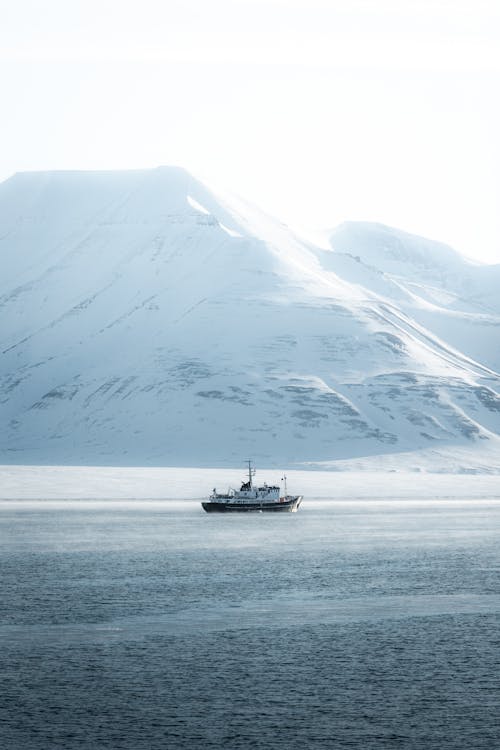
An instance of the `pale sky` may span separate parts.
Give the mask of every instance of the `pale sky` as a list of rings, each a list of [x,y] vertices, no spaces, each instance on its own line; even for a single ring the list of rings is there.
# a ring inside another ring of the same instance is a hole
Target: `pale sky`
[[[302,228],[330,228],[344,220],[378,221],[449,243],[468,257],[500,263],[500,0],[181,0],[0,0],[0,180],[20,170],[63,169],[119,169],[178,164],[217,186],[239,193],[290,225]]]

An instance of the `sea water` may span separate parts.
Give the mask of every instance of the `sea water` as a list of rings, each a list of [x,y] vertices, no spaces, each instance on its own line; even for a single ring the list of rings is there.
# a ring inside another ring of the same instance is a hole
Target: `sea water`
[[[337,502],[305,500],[298,514],[208,515],[194,502],[17,501],[0,503],[0,664],[0,745],[8,750],[113,750],[227,748],[353,748],[492,749],[500,746],[500,503],[492,501]]]

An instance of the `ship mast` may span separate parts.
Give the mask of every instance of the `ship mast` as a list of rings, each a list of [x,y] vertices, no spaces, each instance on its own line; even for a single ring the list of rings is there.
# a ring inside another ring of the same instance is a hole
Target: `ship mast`
[[[249,488],[251,489],[253,485],[252,481],[252,477],[256,474],[256,470],[252,468],[252,464],[251,460],[247,460],[246,462],[248,465],[248,478]]]

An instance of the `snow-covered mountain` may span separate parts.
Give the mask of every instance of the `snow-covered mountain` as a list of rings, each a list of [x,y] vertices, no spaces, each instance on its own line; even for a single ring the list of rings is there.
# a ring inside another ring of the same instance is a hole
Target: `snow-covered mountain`
[[[1,460],[5,463],[85,463],[234,466],[250,455],[261,467],[395,454],[435,456],[440,469],[457,454],[464,468],[500,468],[500,266],[474,265],[446,246],[379,225],[347,223],[330,234],[328,250],[312,244],[242,200],[220,196],[179,168],[141,171],[20,173],[0,185],[0,344]]]

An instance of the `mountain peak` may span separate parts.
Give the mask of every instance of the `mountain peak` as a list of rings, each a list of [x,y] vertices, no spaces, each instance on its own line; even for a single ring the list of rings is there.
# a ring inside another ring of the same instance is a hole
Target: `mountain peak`
[[[151,170],[24,173],[0,185],[0,305],[2,309],[0,384],[1,453],[5,462],[133,463],[183,465],[232,464],[251,454],[262,466],[453,446],[497,445],[500,413],[497,332],[500,328],[497,298],[484,295],[485,282],[444,246],[379,225],[348,223],[334,233],[335,252],[322,251],[300,241],[290,230],[242,201],[223,199],[180,167],[161,167]]]
[[[364,261],[385,269],[404,270],[410,274],[413,269],[451,268],[472,264],[468,260],[447,244],[422,237],[380,223],[347,221],[341,224],[330,235],[330,244],[332,249],[357,255]]]

